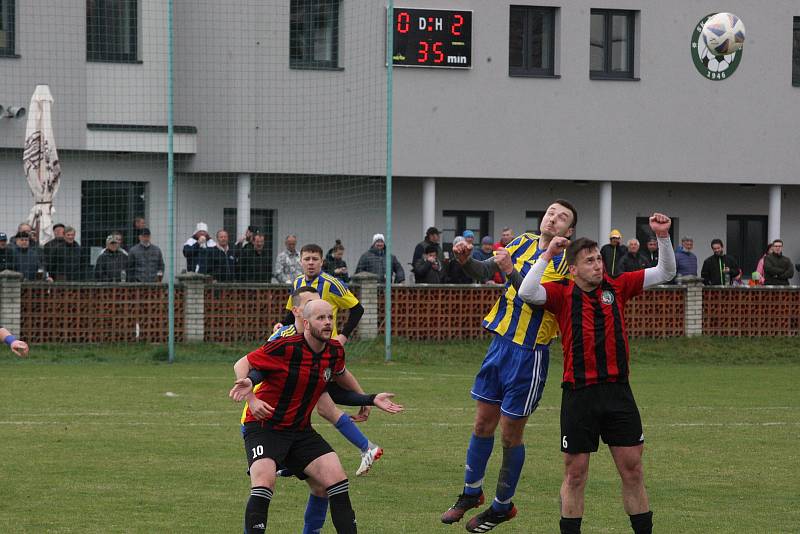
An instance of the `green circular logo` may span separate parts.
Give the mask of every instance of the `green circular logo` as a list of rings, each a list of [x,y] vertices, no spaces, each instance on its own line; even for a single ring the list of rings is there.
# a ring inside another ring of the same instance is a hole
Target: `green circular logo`
[[[698,72],[709,80],[718,81],[724,80],[730,77],[736,70],[741,60],[742,50],[729,55],[719,56],[711,54],[703,40],[701,35],[703,27],[706,21],[717,13],[711,13],[700,20],[696,25],[692,34],[691,41],[690,51],[693,62]]]

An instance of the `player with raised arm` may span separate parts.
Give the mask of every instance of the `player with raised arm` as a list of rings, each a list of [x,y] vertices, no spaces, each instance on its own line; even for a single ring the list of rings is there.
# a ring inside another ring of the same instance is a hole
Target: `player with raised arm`
[[[20,357],[26,357],[29,351],[29,348],[26,342],[19,340],[6,328],[0,327],[0,336],[9,347],[14,354]]]
[[[323,488],[329,500],[333,524],[338,534],[357,533],[355,517],[349,498],[349,483],[337,455],[330,446],[311,426],[310,419],[315,405],[330,380],[335,380],[346,389],[354,389],[353,376],[345,372],[345,355],[342,345],[331,338],[333,327],[333,309],[327,302],[318,300],[307,303],[303,311],[304,333],[269,342],[247,355],[247,366],[234,365],[237,381],[246,377],[251,367],[267,372],[264,384],[256,393],[250,393],[243,434],[251,481],[251,491],[245,514],[245,534],[263,533],[266,529],[269,504],[273,494],[278,462],[295,472],[307,474],[312,491],[321,492]],[[267,415],[260,419],[253,412],[262,406]]]
[[[512,501],[525,459],[524,428],[529,416],[537,407],[543,393],[549,362],[549,344],[558,332],[553,315],[525,303],[516,295],[522,279],[554,238],[572,236],[577,220],[577,210],[567,200],[556,200],[547,208],[540,225],[540,235],[524,233],[495,252],[495,256],[482,262],[471,258],[471,245],[465,242],[454,245],[453,252],[467,274],[478,280],[490,279],[498,271],[506,276],[505,290],[481,324],[494,335],[471,392],[476,402],[476,413],[472,436],[467,450],[463,489],[455,504],[442,514],[441,521],[449,525],[460,520],[467,510],[480,506],[484,501],[482,487],[487,463],[493,449],[495,429],[500,425],[503,450],[503,459],[492,505],[468,521],[466,528],[469,532],[486,532],[516,516],[517,510]],[[547,280],[560,280],[566,275],[567,265],[561,256],[547,259]]]
[[[669,235],[671,220],[663,214],[655,213],[650,218],[650,226],[658,238],[659,256],[657,267],[625,273],[613,279],[605,272],[597,242],[582,237],[570,244],[566,239],[555,238],[522,282],[519,292],[521,298],[554,314],[561,329],[564,358],[561,413],[561,449],[564,454],[565,472],[560,492],[561,500],[561,534],[579,534],[584,510],[584,492],[588,474],[590,453],[598,451],[600,437],[608,445],[622,481],[623,504],[635,534],[651,534],[652,516],[644,483],[642,460],[644,437],[640,415],[629,384],[629,347],[624,315],[625,303],[647,288],[672,280],[676,273],[675,258]],[[573,280],[542,283],[542,276],[550,259],[565,254]]]

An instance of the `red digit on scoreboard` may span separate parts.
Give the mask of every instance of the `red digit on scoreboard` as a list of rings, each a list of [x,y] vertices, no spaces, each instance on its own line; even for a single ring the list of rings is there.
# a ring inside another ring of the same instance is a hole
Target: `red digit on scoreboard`
[[[420,44],[419,55],[418,60],[417,58],[418,63],[424,63],[428,61],[428,56],[429,46],[428,42],[424,41],[420,41],[419,44]]]
[[[410,16],[408,12],[403,11],[398,14],[397,19],[397,29],[399,33],[404,34],[409,32],[410,26]]]
[[[457,36],[461,36],[460,27],[464,24],[464,20],[463,16],[459,14],[454,14],[454,20],[455,20],[451,26],[451,31],[452,35]]]
[[[444,55],[441,49],[443,42],[435,42],[432,47],[434,55],[434,63],[442,63],[444,60]]]

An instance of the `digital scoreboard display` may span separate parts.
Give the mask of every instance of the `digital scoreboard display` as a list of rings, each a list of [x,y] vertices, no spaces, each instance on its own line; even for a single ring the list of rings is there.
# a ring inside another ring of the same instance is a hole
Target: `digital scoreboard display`
[[[422,67],[471,68],[471,32],[472,12],[460,10],[442,10],[411,8],[394,8],[393,25],[393,66]]]

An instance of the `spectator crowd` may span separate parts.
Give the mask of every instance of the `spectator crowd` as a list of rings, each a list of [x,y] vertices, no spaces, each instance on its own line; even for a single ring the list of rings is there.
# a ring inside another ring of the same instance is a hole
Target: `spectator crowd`
[[[137,243],[130,247],[125,246],[122,232],[112,232],[105,238],[105,246],[91,265],[89,252],[77,242],[75,228],[58,223],[53,226],[54,238],[41,247],[37,241],[37,233],[26,223],[21,223],[12,237],[0,232],[0,269],[20,272],[26,280],[120,282],[161,282],[164,274],[164,258],[161,249],[151,241],[151,232],[143,218],[137,216],[133,226]],[[291,284],[302,272],[297,235],[289,234],[283,239],[283,247],[273,262],[264,234],[256,226],[249,226],[241,239],[233,243],[227,231],[220,229],[211,237],[207,223],[197,222],[193,235],[182,245],[187,271],[209,275],[216,282],[270,283]],[[705,285],[788,285],[795,273],[795,265],[783,253],[783,241],[777,238],[769,244],[751,274],[745,272],[735,257],[726,253],[723,241],[717,238],[710,242],[711,254],[701,262],[695,254],[693,237],[685,235],[676,248],[677,283],[699,277]],[[460,263],[451,257],[442,247],[440,230],[431,226],[415,248],[409,265],[415,284],[477,284],[500,285],[506,282],[501,273],[496,273],[489,278],[477,280],[466,274]],[[614,229],[609,234],[609,242],[600,249],[606,272],[612,276],[656,266],[658,260],[658,242],[652,235],[642,244],[635,238],[623,243],[621,231]],[[353,274],[365,272],[374,274],[382,284],[389,275],[391,283],[400,284],[406,282],[406,270],[394,254],[390,258],[391,272],[387,274],[386,241],[383,234],[375,233],[369,246],[360,256]],[[481,262],[491,258],[499,248],[507,247],[516,236],[510,227],[504,227],[498,241],[487,235],[478,238],[473,231],[467,230],[455,237],[452,246],[464,240],[471,246],[471,258]],[[344,259],[345,248],[338,238],[325,257],[322,270],[346,283],[351,281],[351,273]]]

